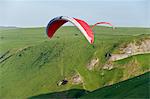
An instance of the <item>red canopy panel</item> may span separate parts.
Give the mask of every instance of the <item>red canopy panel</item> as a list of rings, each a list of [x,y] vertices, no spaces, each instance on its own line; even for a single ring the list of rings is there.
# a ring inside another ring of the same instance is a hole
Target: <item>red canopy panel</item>
[[[98,22],[91,27],[92,28],[94,28],[96,25],[101,24],[106,24],[110,26],[114,29],[114,27],[111,23],[107,22]]]
[[[51,23],[52,24],[48,26],[47,34],[49,38],[50,37],[51,38],[58,29],[59,28],[65,23],[68,21],[64,20],[55,20],[55,21]]]
[[[62,16],[58,17],[57,17],[53,19],[48,23],[47,27],[46,31],[47,29],[47,33],[48,37],[50,37],[51,38],[54,34],[61,26],[67,22],[70,22],[76,26],[83,34],[89,42],[91,45],[94,41],[94,36],[92,31],[89,25],[84,21],[79,19],[73,18]]]
[[[91,39],[91,43],[95,42],[94,41],[94,37],[93,32],[90,27],[87,23],[81,20],[74,18],[79,24],[80,22],[80,24],[84,29],[87,33],[89,37],[93,38]]]

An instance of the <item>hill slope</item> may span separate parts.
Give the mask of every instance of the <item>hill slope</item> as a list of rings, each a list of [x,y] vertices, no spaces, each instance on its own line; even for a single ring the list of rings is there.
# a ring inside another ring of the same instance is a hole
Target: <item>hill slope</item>
[[[129,98],[133,98],[148,99],[150,97],[149,93],[150,79],[149,81],[150,77],[150,72],[146,73],[140,76],[124,81],[113,85],[102,88],[89,93],[86,95],[81,96],[81,99],[84,98],[86,99],[91,98],[98,98],[96,97],[103,98],[119,99],[121,98],[122,99]]]
[[[32,28],[22,29],[4,30],[0,31],[1,36],[1,40],[0,45],[2,46],[0,51],[1,55],[0,62],[0,97],[5,98],[25,98],[42,94],[47,93],[58,92],[73,89],[81,89],[90,91],[122,81],[149,71],[149,67],[150,63],[147,59],[150,57],[150,54],[132,56],[128,58],[121,60],[113,62],[108,61],[107,53],[111,53],[117,49],[118,49],[121,44],[125,42],[131,42],[137,39],[149,37],[149,29],[127,28],[117,28],[115,31],[110,28],[102,27],[96,27],[95,32],[95,41],[94,46],[89,44],[79,31],[74,27],[64,27],[58,30],[56,35],[50,40],[43,34],[45,29],[43,28]],[[61,86],[56,86],[62,79],[68,79],[68,84]],[[146,35],[140,35],[142,34],[148,34]]]
[[[40,98],[40,99],[57,98],[79,98],[83,99],[100,98],[109,98],[114,99],[112,98],[116,99],[131,98],[137,98],[144,99],[149,98],[149,91],[150,79],[149,81],[150,77],[150,73],[145,73],[145,74],[132,78],[128,80],[123,81],[119,83],[109,86],[104,87],[91,92],[86,91],[84,90],[74,89],[61,92],[50,93],[48,94],[44,94],[32,97],[29,99],[35,99]]]

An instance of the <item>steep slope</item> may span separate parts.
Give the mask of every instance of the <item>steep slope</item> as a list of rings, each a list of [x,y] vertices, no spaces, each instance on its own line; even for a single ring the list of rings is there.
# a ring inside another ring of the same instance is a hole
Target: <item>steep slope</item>
[[[150,77],[150,72],[146,73],[137,77],[135,77],[131,79],[118,83],[113,85],[98,89],[92,92],[86,94],[82,96],[81,95],[81,99],[85,99],[98,98],[96,97],[103,98],[119,99],[121,98],[122,99],[137,98],[144,99],[148,99],[149,97],[150,79],[149,81]]]
[[[83,99],[100,98],[107,98],[116,99],[133,98],[137,98],[144,99],[149,98],[149,92],[150,76],[150,72],[147,72],[142,75],[126,80],[110,86],[105,86],[107,87],[100,88],[91,92],[90,92],[83,90],[75,89],[59,92],[50,93],[46,94],[42,94],[37,96],[30,97],[30,99],[46,99],[53,98],[57,99],[62,98],[79,98]]]

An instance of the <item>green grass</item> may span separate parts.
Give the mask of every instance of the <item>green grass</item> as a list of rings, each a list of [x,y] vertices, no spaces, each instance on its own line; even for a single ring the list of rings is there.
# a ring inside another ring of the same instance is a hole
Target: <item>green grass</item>
[[[150,80],[149,81],[150,77],[150,72],[146,73],[140,76],[136,77],[133,78],[116,84],[102,88],[96,90],[92,92],[85,94],[81,96],[81,99],[85,99],[98,98],[102,99],[106,98],[117,99],[136,99],[134,98],[143,99],[149,99],[150,95],[149,97],[149,90],[150,86],[149,88]]]
[[[149,97],[149,93],[150,75],[150,71],[139,76],[123,81],[110,86],[105,86],[107,87],[100,88],[91,92],[85,90],[77,89],[73,89],[65,91],[60,92],[56,92],[44,94],[39,95],[28,98],[31,99],[46,99],[53,98],[57,99],[64,98],[71,98],[88,99],[96,99],[98,98],[103,99],[107,98],[116,99],[128,99],[132,98],[148,99]]]
[[[48,99],[52,98],[59,99],[67,99],[65,98],[69,99],[67,98],[71,99],[74,98],[78,98],[82,96],[86,93],[88,93],[88,91],[79,89],[72,89],[70,90],[59,92],[50,93],[46,94],[42,94],[37,96],[29,97],[29,99]]]
[[[5,98],[25,98],[38,95],[47,93],[58,92],[73,89],[82,89],[90,91],[119,82],[144,73],[148,71],[150,62],[146,59],[150,58],[150,54],[144,55],[139,55],[125,59],[120,61],[114,62],[115,68],[111,70],[104,70],[100,68],[106,63],[105,53],[112,52],[121,44],[125,42],[133,40],[139,38],[139,34],[141,37],[146,37],[150,35],[149,28],[118,28],[114,30],[110,28],[104,27],[98,27],[94,28],[95,38],[94,47],[88,43],[84,37],[79,31],[79,30],[72,26],[66,26],[59,29],[53,38],[49,39],[46,35],[45,28],[24,28],[10,29],[0,30],[0,55],[2,55],[9,50],[10,51],[5,57],[1,58],[6,60],[0,63],[0,97]],[[57,86],[57,82],[65,78],[71,78],[71,76],[78,73],[82,76],[84,84],[74,85],[70,82],[66,85],[62,86]],[[89,61],[95,57],[98,57],[100,61],[99,66],[90,72],[86,67]],[[138,67],[132,75],[128,74],[128,70],[135,68]],[[137,62],[139,63],[132,67],[129,65],[133,65]],[[6,59],[9,55],[13,55],[7,59]],[[105,73],[102,77],[101,73]],[[142,34],[148,34],[146,35],[141,35]]]

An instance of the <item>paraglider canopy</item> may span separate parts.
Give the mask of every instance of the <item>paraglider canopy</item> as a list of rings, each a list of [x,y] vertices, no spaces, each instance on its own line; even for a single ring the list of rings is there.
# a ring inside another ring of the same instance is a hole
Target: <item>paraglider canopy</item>
[[[116,28],[110,23],[108,22],[98,22],[91,27],[92,29],[99,24],[106,24],[110,26],[114,29]]]
[[[84,21],[80,19],[63,16],[59,16],[61,17],[57,17],[53,19],[48,23],[46,31],[49,38],[50,36],[50,38],[53,37],[54,33],[64,24],[67,22],[70,22],[78,28],[83,34],[91,45],[94,41],[94,36],[92,31],[89,25]]]

